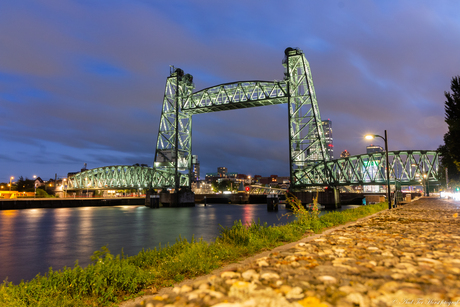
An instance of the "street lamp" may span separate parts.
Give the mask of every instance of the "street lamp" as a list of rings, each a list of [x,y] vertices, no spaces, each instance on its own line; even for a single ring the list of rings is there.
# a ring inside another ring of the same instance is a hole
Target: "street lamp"
[[[66,198],[66,192],[67,184],[66,183],[67,179],[65,178],[63,179],[64,183],[64,198]]]
[[[379,135],[366,135],[365,138],[369,140],[376,138],[374,137],[379,137],[383,139],[385,144],[386,165],[387,184],[388,204],[390,211],[391,209],[391,198],[390,185],[389,166],[388,150],[387,137],[387,130],[384,130],[384,137],[383,137]]]
[[[425,196],[429,196],[429,182],[427,176],[427,174],[425,173],[423,174],[424,182],[424,186]]]
[[[36,198],[36,190],[37,186],[35,180],[34,181],[34,190],[35,188],[34,194],[34,198]],[[35,179],[38,177],[35,175],[32,177]]]
[[[11,175],[9,185],[9,189],[11,192],[11,183],[12,179],[14,179],[13,175],[12,177]]]

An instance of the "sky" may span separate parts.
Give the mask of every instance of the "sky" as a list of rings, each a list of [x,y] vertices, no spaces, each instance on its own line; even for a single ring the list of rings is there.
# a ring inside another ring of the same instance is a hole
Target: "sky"
[[[309,61],[321,117],[332,121],[335,159],[346,149],[353,155],[365,153],[369,141],[362,138],[366,133],[383,134],[387,129],[389,150],[438,149],[448,128],[444,121],[444,91],[449,91],[451,78],[460,74],[460,1],[345,1],[290,0],[214,1],[97,0],[93,1],[45,0],[1,0],[0,5],[0,182],[21,176],[31,178],[35,175],[44,179],[65,177],[67,173],[79,171],[87,163],[87,169],[112,165],[153,164],[165,85],[171,64],[194,76],[195,91],[222,83],[250,80],[283,80],[284,69],[281,63],[287,46],[301,48]],[[201,177],[223,165],[231,172],[267,176],[273,174],[289,176],[288,123],[287,105],[278,105],[239,110],[193,115],[192,152],[197,155],[201,165]],[[384,145],[382,141],[375,140],[373,144]]]

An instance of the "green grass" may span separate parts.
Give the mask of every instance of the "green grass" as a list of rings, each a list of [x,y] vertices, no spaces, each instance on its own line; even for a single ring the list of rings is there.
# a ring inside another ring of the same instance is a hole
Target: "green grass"
[[[194,239],[190,242],[183,238],[178,238],[175,244],[141,251],[138,255],[127,257],[123,254],[115,256],[104,246],[91,257],[93,263],[82,269],[76,261],[75,267],[58,270],[50,269],[45,276],[37,275],[33,280],[15,285],[5,281],[0,286],[0,306],[116,306],[120,302],[141,295],[145,289],[159,288],[172,285],[186,278],[191,278],[209,273],[215,269],[240,259],[283,244],[296,241],[311,232],[320,233],[325,229],[364,217],[387,208],[386,202],[338,212],[330,212],[318,218],[317,214],[300,207],[292,211],[297,217],[296,221],[280,226],[269,226],[256,221],[246,226],[237,220],[231,228],[222,228],[219,237],[211,243]],[[298,202],[294,198],[290,201]]]

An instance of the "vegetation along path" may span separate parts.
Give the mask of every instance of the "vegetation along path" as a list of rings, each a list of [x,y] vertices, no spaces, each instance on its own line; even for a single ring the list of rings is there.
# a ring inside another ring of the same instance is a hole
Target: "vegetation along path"
[[[460,202],[446,201],[434,198],[423,198],[396,209],[386,210],[352,224],[337,228],[319,235],[305,238],[286,249],[272,251],[265,257],[259,257],[250,262],[219,273],[202,278],[191,283],[178,286],[167,293],[161,292],[157,295],[139,302],[136,306],[210,306],[219,307],[282,306],[401,306],[406,305],[429,306],[437,305],[446,306],[460,306],[460,221],[458,215],[460,211]]]

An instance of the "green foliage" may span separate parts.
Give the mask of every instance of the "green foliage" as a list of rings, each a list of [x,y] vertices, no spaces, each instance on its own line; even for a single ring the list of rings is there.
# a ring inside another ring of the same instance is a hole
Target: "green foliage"
[[[237,183],[233,183],[232,185],[232,181],[228,180],[223,180],[219,182],[215,181],[214,180],[211,184],[212,189],[216,194],[217,192],[232,191],[232,188],[235,192],[236,191],[238,187],[238,185]]]
[[[0,285],[0,306],[113,306],[122,300],[131,298],[139,294],[148,287],[158,288],[172,285],[186,278],[190,278],[209,273],[213,270],[227,263],[239,260],[243,257],[290,242],[298,240],[309,231],[319,232],[325,228],[345,223],[387,208],[387,203],[365,206],[340,212],[332,212],[319,217],[315,212],[306,210],[294,196],[289,201],[297,205],[298,210],[294,210],[297,220],[286,225],[269,226],[258,221],[243,225],[241,221],[236,221],[231,228],[222,228],[219,236],[215,241],[210,243],[192,238],[191,242],[179,237],[173,245],[160,246],[151,250],[143,250],[137,255],[128,257],[123,254],[114,256],[105,245],[91,257],[92,263],[85,268],[80,267],[77,261],[74,267],[55,271],[51,269],[45,276],[38,275],[30,281],[14,285],[6,281]]]
[[[291,194],[286,194],[286,203],[291,209],[293,213],[297,218],[297,223],[306,228],[307,229],[315,231],[319,230],[318,218],[319,216],[319,205],[317,201],[318,195],[313,198],[313,203],[307,205],[309,209],[304,206],[298,198]]]
[[[448,92],[444,93],[446,98],[445,105],[445,121],[448,126],[448,131],[444,136],[444,145],[441,145],[438,149],[441,156],[441,161],[443,166],[448,168],[449,179],[460,180],[460,74],[459,76],[453,77],[451,81],[451,89],[452,93]]]
[[[37,188],[36,191],[36,197],[39,198],[52,198],[55,196],[50,195],[44,190],[40,188]]]

